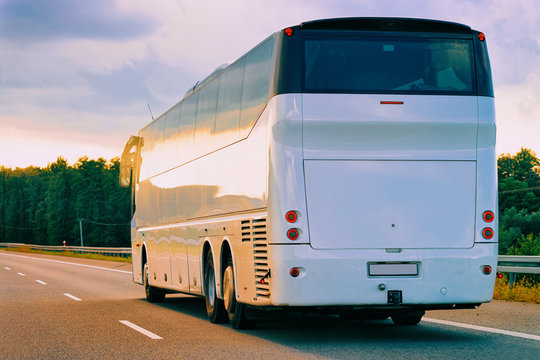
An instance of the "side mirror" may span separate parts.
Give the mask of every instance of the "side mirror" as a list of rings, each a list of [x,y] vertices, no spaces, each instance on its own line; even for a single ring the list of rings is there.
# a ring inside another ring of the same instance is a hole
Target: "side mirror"
[[[142,137],[131,136],[123,151],[121,158],[120,165],[119,183],[121,187],[129,187],[132,183],[133,177],[137,175],[138,171],[138,167],[140,146],[142,142]]]

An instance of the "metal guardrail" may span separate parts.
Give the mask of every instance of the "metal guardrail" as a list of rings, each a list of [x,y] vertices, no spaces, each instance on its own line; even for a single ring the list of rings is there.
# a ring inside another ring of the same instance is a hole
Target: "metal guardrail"
[[[520,256],[502,255],[498,257],[498,261],[497,272],[502,273],[508,273],[510,274],[509,278],[510,288],[513,288],[513,286],[516,281],[516,276],[518,273],[529,274],[540,274],[540,256]]]
[[[26,248],[32,250],[36,250],[56,252],[90,253],[118,257],[129,257],[131,254],[131,248],[123,248],[101,247],[91,247],[69,246],[47,246],[26,244],[4,243],[0,243],[0,248]]]

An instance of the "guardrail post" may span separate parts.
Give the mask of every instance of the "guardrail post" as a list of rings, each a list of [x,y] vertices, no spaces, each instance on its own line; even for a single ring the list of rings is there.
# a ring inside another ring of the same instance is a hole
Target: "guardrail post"
[[[510,273],[509,279],[510,289],[512,289],[515,282],[516,282],[516,278],[517,274],[515,273]]]

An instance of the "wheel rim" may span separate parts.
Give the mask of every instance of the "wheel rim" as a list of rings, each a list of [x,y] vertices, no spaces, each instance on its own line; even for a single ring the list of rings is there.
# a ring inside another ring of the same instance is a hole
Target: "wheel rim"
[[[225,308],[230,313],[234,311],[234,285],[233,280],[232,267],[228,266],[225,271],[223,281],[223,288],[224,292],[223,296]]]
[[[144,281],[146,296],[148,297],[150,293],[150,287],[148,283],[149,275],[149,271],[148,266],[149,265],[145,264],[144,269]]]
[[[215,277],[213,272],[212,269],[209,269],[207,277],[208,295],[208,301],[210,306],[212,307],[214,306],[215,298]]]

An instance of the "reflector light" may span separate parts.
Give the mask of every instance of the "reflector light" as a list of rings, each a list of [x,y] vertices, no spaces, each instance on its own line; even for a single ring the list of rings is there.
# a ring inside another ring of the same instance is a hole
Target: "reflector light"
[[[289,37],[293,35],[294,31],[292,28],[286,28],[284,31],[285,35]]]
[[[484,265],[482,268],[482,270],[483,274],[488,275],[490,275],[492,271],[492,270],[491,266],[487,265]]]
[[[485,35],[484,33],[480,33],[478,34],[478,38],[480,41],[484,41],[485,39]]]
[[[492,222],[494,219],[494,213],[491,211],[485,211],[483,214],[483,220],[486,222]]]
[[[300,272],[299,268],[295,267],[294,267],[290,269],[290,275],[293,277],[298,277],[300,273]]]
[[[294,211],[288,211],[286,214],[286,219],[289,223],[293,223],[296,222],[298,217],[296,212]]]
[[[297,229],[293,228],[287,231],[287,237],[291,240],[296,240],[299,236],[299,231]]]
[[[380,101],[380,104],[384,104],[401,105],[405,103],[402,101]]]
[[[493,229],[492,229],[488,227],[483,229],[482,234],[485,239],[489,239],[493,238],[494,234]]]

